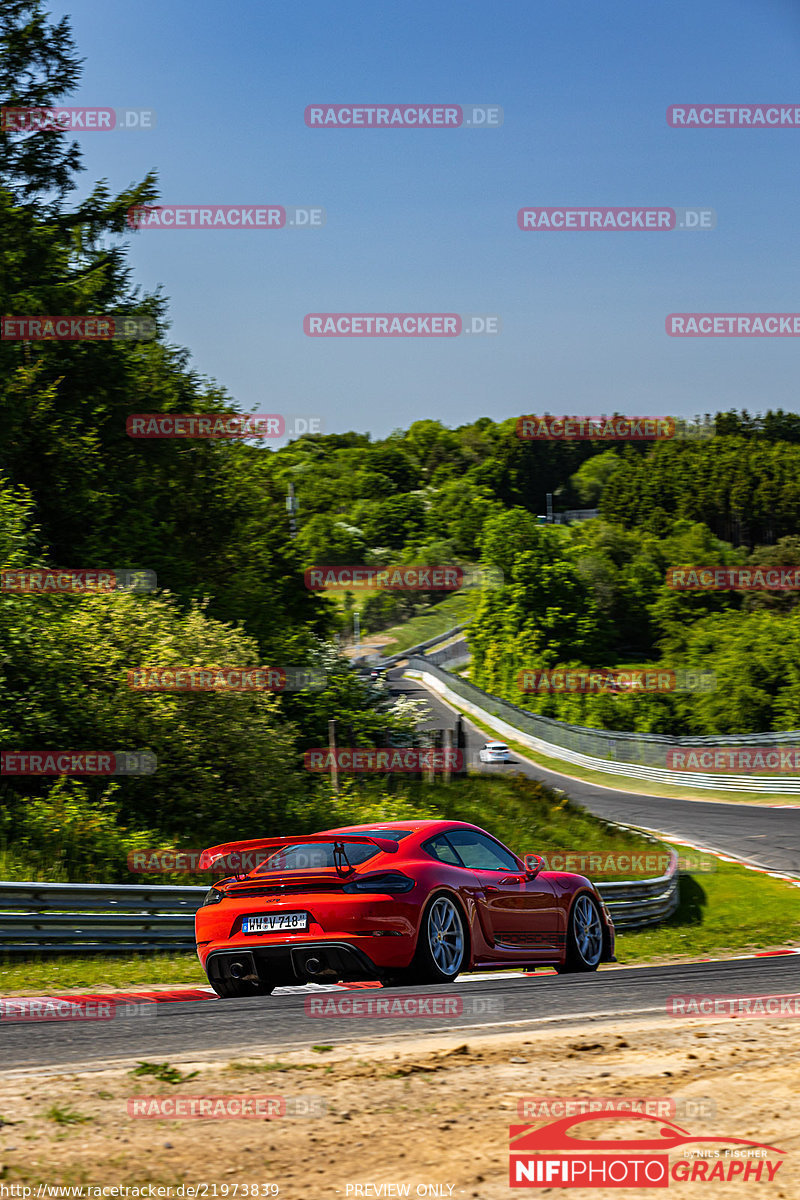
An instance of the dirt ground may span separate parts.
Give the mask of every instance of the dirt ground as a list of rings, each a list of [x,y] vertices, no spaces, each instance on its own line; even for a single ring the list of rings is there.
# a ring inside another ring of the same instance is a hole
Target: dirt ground
[[[132,1075],[130,1065],[100,1070],[6,1072],[0,1076],[0,1177],[4,1184],[169,1185],[208,1183],[207,1196],[245,1195],[243,1184],[276,1184],[282,1200],[332,1200],[336,1197],[419,1196],[489,1200],[521,1194],[509,1187],[509,1124],[547,1124],[517,1115],[521,1097],[582,1097],[675,1098],[679,1109],[670,1119],[696,1137],[720,1136],[711,1146],[721,1150],[731,1136],[765,1142],[786,1151],[773,1182],[735,1181],[669,1181],[674,1195],[726,1197],[753,1194],[796,1200],[800,1193],[800,1022],[763,1020],[588,1021],[489,1036],[363,1041],[348,1047],[288,1054],[278,1062],[204,1058],[170,1064],[196,1077],[176,1084]],[[269,1119],[153,1119],[128,1116],[128,1100],[150,1095],[177,1097],[233,1095],[285,1097],[289,1114]],[[537,1193],[600,1200],[654,1193],[642,1189],[538,1187]],[[624,1136],[653,1136],[654,1124],[638,1117]],[[595,1122],[580,1129],[583,1136],[622,1136]],[[686,1152],[672,1150],[672,1164]]]
[[[381,634],[380,633],[362,637],[359,642],[358,651],[361,655],[366,655],[378,651],[395,640],[393,636],[385,633]],[[341,647],[348,653],[356,653],[356,647],[354,642],[351,640]]]

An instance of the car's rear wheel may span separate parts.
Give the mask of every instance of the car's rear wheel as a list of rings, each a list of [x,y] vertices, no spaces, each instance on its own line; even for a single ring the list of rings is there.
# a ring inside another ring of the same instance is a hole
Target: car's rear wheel
[[[386,986],[398,986],[425,983],[445,983],[453,981],[460,972],[467,957],[468,944],[465,919],[459,905],[447,895],[438,894],[430,900],[423,914],[414,960],[407,970],[394,973],[385,980]]]
[[[583,892],[575,901],[570,912],[565,961],[558,969],[559,973],[588,972],[596,970],[601,959],[603,948],[603,928],[598,905],[592,896]]]

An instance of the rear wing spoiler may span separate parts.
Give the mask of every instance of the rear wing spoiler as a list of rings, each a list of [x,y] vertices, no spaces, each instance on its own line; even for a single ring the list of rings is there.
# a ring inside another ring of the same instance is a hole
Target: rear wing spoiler
[[[378,836],[355,834],[335,834],[298,835],[293,837],[276,837],[227,843],[206,849],[201,854],[198,865],[198,870],[210,870],[220,859],[243,855],[254,851],[274,849],[300,844],[315,843],[342,843],[373,844],[386,853],[397,853],[399,844],[394,840]]]

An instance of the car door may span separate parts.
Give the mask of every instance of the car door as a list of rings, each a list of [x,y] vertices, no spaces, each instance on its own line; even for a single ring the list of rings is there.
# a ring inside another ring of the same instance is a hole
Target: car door
[[[457,829],[447,831],[446,837],[455,852],[476,881],[475,897],[483,930],[489,944],[494,946],[499,960],[526,958],[552,959],[554,949],[562,947],[565,931],[563,913],[554,890],[547,880],[540,875],[533,879],[528,878],[525,870],[504,846],[487,835],[475,830]]]

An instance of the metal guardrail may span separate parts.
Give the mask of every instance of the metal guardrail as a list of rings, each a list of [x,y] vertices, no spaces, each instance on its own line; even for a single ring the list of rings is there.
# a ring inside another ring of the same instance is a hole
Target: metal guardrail
[[[471,654],[467,640],[463,638],[438,650],[434,649],[431,653],[425,655],[426,661],[441,667],[447,665],[447,669],[451,671],[458,667],[468,664],[471,660]]]
[[[599,509],[594,508],[592,509],[582,509],[564,510],[553,515],[553,522],[557,524],[568,524],[597,518],[600,514]]]
[[[427,640],[391,656],[379,659],[381,666],[392,665],[411,656],[419,654],[461,632],[468,627],[469,622],[464,622]]]
[[[194,917],[208,886],[116,885],[0,882],[0,956],[83,955],[195,951]],[[677,856],[673,854],[669,869],[663,877],[633,882],[603,883],[597,886],[618,928],[632,928],[665,920],[678,906]]]
[[[408,670],[434,691],[467,713],[490,725],[503,737],[517,741],[546,757],[610,774],[687,787],[784,795],[800,795],[800,778],[783,776],[731,775],[666,769],[667,750],[723,747],[777,749],[796,746],[800,741],[800,731],[753,734],[680,737],[622,731],[609,731],[571,725],[533,712],[484,691],[466,679],[448,672],[427,658],[416,656],[408,660]]]
[[[634,882],[612,882],[595,884],[610,912],[617,930],[631,929],[662,922],[674,914],[679,904],[679,875],[677,854],[672,850],[670,865],[663,876]]]
[[[124,885],[0,882],[0,955],[85,954],[195,951],[194,914],[208,888],[204,886]]]

